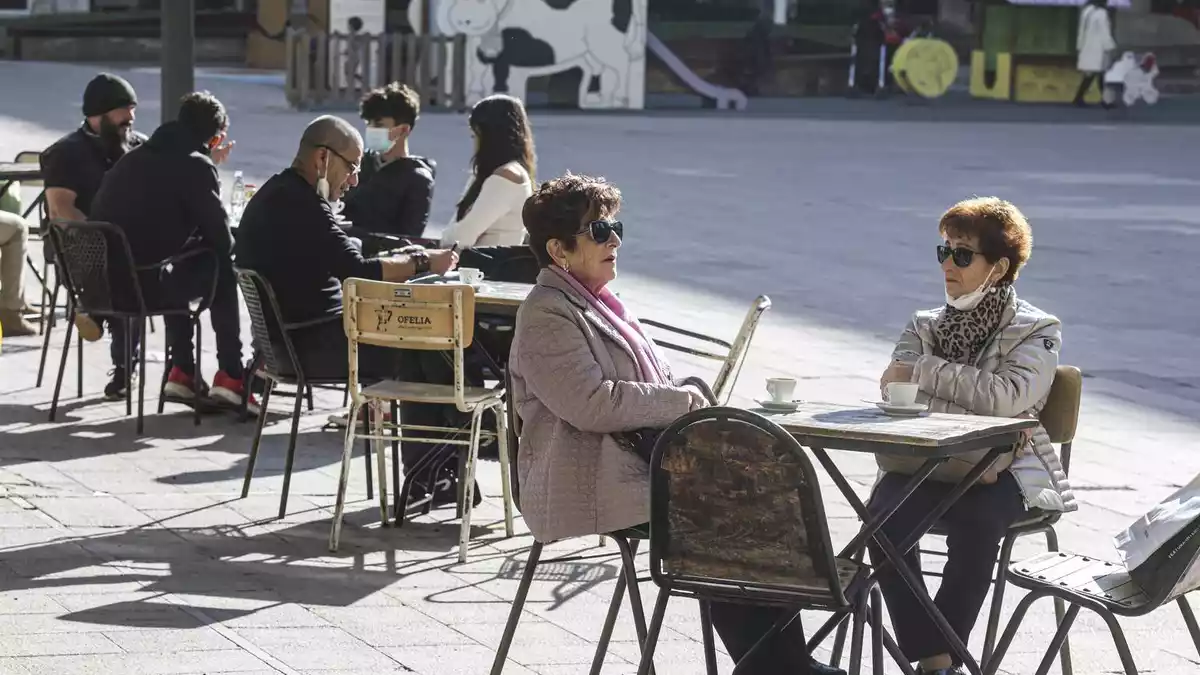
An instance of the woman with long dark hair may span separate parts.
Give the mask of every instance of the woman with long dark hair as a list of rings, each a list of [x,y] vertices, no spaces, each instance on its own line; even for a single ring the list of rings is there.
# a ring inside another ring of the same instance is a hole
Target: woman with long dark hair
[[[443,233],[442,240],[447,246],[457,243],[463,248],[483,246],[511,246],[523,244],[526,238],[521,213],[525,201],[533,192],[532,180],[535,173],[535,155],[532,131],[523,105],[518,99],[505,95],[494,95],[477,102],[469,116],[469,125],[475,144],[471,180],[457,207],[455,220]]]

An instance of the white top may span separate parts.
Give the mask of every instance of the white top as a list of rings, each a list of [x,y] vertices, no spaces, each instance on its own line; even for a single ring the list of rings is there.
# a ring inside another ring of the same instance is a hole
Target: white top
[[[515,183],[504,177],[494,174],[485,179],[478,196],[471,208],[463,217],[446,228],[441,237],[441,246],[448,247],[458,242],[461,248],[480,246],[508,246],[524,244],[526,235],[521,213],[525,201],[533,192],[532,183],[523,167],[515,161],[502,166],[526,178],[522,183]]]

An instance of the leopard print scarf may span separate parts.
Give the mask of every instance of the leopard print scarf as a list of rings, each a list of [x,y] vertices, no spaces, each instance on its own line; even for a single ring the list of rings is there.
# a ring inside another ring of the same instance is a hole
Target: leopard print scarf
[[[973,364],[989,339],[998,327],[1013,292],[1011,285],[1006,285],[986,294],[978,306],[971,310],[963,311],[947,306],[933,326],[933,332],[935,339],[935,355],[954,363],[965,364]]]

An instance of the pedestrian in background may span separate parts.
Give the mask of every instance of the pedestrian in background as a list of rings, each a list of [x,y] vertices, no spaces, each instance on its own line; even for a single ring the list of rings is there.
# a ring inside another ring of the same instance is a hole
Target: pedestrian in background
[[[1111,22],[1106,7],[1106,0],[1090,0],[1081,11],[1077,35],[1077,69],[1082,73],[1083,77],[1073,101],[1076,106],[1084,107],[1084,96],[1093,83],[1099,82],[1103,85],[1102,76],[1108,67],[1111,53],[1117,46],[1112,34]],[[1107,102],[1102,101],[1102,106],[1109,107]]]

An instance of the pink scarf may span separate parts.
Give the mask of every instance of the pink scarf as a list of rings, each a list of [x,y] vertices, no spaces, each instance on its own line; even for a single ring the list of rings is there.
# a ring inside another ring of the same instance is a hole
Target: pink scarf
[[[643,382],[662,384],[669,384],[665,367],[659,361],[656,354],[636,317],[628,312],[616,295],[606,288],[602,289],[598,294],[590,291],[573,276],[552,264],[551,269],[570,284],[588,303],[590,307],[612,325],[631,347]]]

